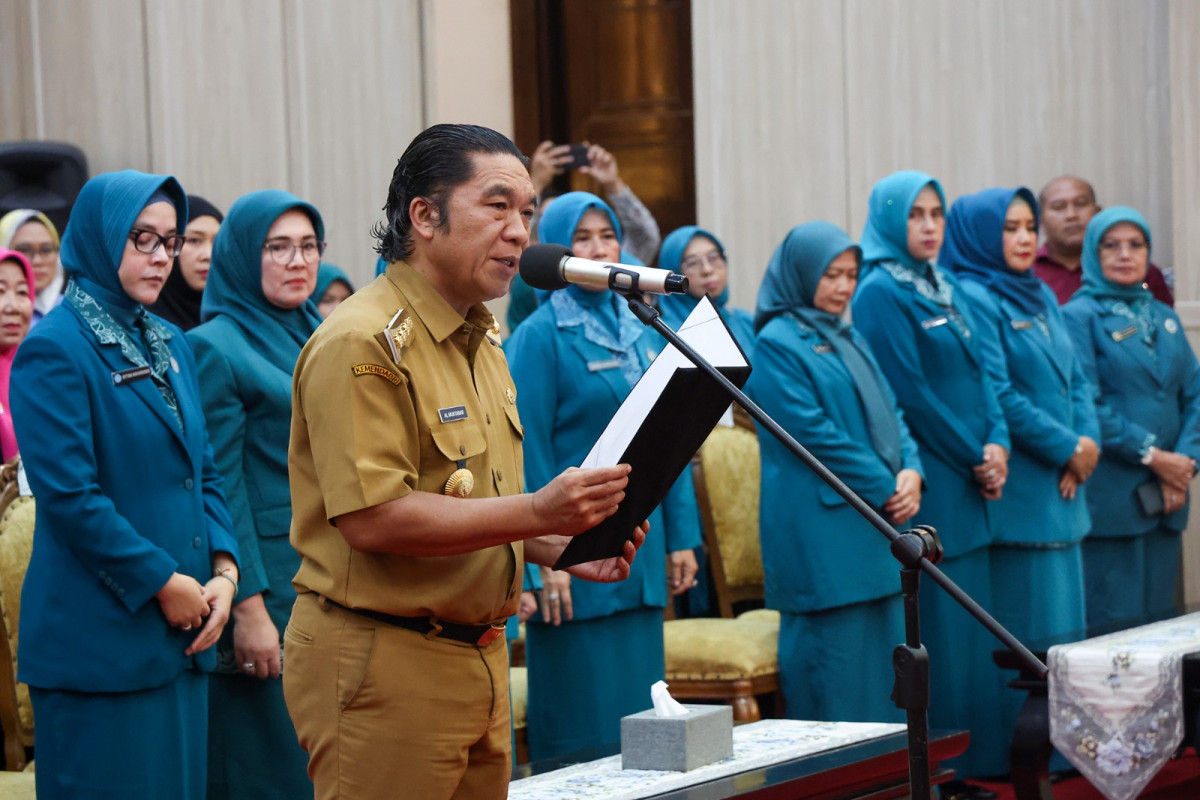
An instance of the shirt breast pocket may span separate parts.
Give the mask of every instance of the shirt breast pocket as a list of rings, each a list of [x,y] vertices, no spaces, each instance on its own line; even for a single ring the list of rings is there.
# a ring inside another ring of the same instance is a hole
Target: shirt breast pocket
[[[487,448],[486,438],[481,430],[473,423],[465,420],[457,422],[445,424],[438,430],[432,431],[432,439],[437,450],[445,459],[444,463],[429,465],[421,471],[430,476],[432,483],[437,483],[436,487],[430,486],[430,491],[443,491],[452,473],[461,468],[465,468],[471,471],[475,480],[482,480],[484,475],[483,455]]]

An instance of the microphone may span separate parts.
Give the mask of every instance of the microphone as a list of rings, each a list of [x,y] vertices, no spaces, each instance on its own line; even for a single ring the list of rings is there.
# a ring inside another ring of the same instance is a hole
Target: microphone
[[[601,289],[611,289],[615,291],[663,294],[687,292],[688,278],[668,270],[602,262],[575,257],[569,248],[553,244],[537,244],[527,248],[522,255],[519,264],[520,275],[532,288],[552,291],[564,288],[571,284]]]

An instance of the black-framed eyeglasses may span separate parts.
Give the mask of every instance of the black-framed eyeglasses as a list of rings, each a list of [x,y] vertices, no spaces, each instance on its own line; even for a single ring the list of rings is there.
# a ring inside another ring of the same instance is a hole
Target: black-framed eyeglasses
[[[17,245],[14,249],[30,260],[37,258],[49,258],[55,256],[59,251],[59,247],[52,244],[46,244],[36,247],[29,245]]]
[[[173,258],[178,256],[183,246],[184,236],[177,234],[163,236],[153,231],[134,228],[129,232],[129,238],[138,252],[148,255],[154,254],[161,247],[165,247],[166,253]]]
[[[681,268],[686,270],[702,268],[705,262],[715,267],[721,266],[725,264],[725,254],[719,251],[713,250],[703,256],[695,256],[684,259],[681,263]]]
[[[327,243],[323,241],[309,240],[299,243],[283,240],[265,242],[263,248],[277,265],[284,266],[291,264],[298,249],[305,263],[313,263],[318,261],[325,251]]]

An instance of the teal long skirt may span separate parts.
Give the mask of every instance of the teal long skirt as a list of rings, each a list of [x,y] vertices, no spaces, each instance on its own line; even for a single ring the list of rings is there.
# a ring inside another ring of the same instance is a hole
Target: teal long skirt
[[[1079,639],[1085,635],[1086,622],[1082,548],[1079,542],[1053,548],[992,545],[991,565],[993,604],[989,610],[997,620],[1026,645],[1036,649]],[[1005,738],[1003,754],[1006,773],[1010,767],[1008,756],[1015,721],[1028,695],[1025,691],[1008,687],[1007,683],[1017,677],[1017,672],[999,671],[996,676],[1000,689],[998,720]],[[1051,768],[1068,768],[1065,760],[1056,758]]]
[[[904,643],[903,598],[897,595],[826,610],[800,613],[782,612],[779,648],[780,675],[787,719],[858,722],[905,722],[905,715],[891,700],[894,677],[892,654],[894,646]],[[897,586],[899,590],[899,569],[897,565]]]
[[[1160,527],[1146,533],[1127,537],[1087,537],[1083,543],[1084,574],[1088,625],[1093,628],[1130,627],[1145,622],[1168,617],[1177,612],[1175,601],[1176,586],[1181,555],[1181,536],[1179,532]]]
[[[921,635],[930,657],[931,687],[930,724],[932,728],[970,730],[970,743],[965,754],[946,763],[963,778],[1004,774],[1006,770],[1008,744],[999,715],[999,670],[992,661],[992,651],[1001,645],[992,635],[938,586],[929,580],[923,580],[920,591]],[[992,612],[996,607],[992,594],[989,549],[985,547],[944,561],[938,566],[984,608]]]
[[[616,744],[620,742],[620,718],[651,708],[650,686],[664,677],[663,609],[645,607],[587,620],[574,620],[557,627],[532,620],[527,622],[526,658],[529,682],[527,735],[531,760],[541,760],[581,750]]]
[[[187,671],[165,686],[135,692],[93,693],[30,688],[37,726],[36,761],[36,792],[39,800],[162,800],[204,800],[206,788],[206,743],[208,674]]]

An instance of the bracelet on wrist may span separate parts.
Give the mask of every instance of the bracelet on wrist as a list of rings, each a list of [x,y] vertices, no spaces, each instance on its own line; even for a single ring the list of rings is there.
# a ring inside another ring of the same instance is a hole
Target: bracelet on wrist
[[[239,582],[230,574],[231,570],[227,568],[214,571],[214,577],[222,577],[229,581],[234,586],[234,598],[237,597],[239,590]]]

